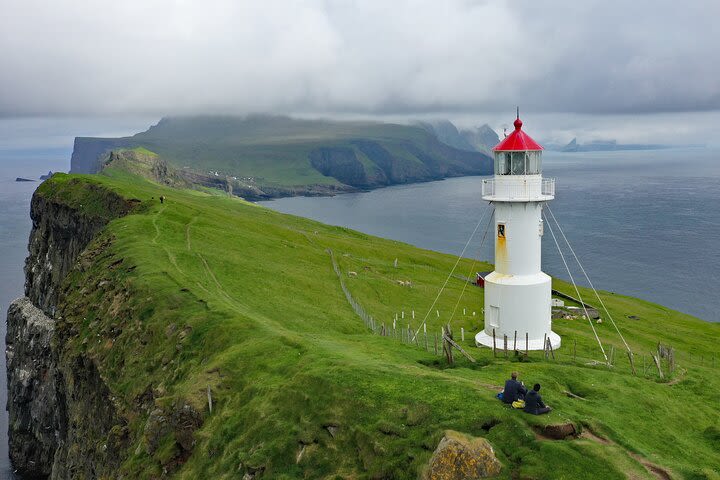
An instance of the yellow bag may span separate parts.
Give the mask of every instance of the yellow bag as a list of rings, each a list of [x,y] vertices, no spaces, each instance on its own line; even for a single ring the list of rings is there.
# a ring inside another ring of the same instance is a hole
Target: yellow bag
[[[524,409],[525,405],[525,401],[523,400],[517,400],[513,402],[512,403],[512,407],[516,409]]]

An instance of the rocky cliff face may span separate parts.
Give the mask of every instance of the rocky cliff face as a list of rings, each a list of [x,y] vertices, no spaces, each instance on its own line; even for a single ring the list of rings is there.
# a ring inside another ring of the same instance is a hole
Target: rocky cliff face
[[[111,150],[123,147],[126,143],[125,139],[90,138],[82,137],[77,137],[74,142],[74,146],[71,158],[71,168],[70,173],[83,174],[92,174],[97,173],[102,170],[102,157]]]
[[[25,271],[26,275],[25,294],[31,302],[50,316],[54,315],[58,299],[58,292],[60,285],[82,251],[106,224],[109,219],[100,216],[94,217],[81,214],[68,205],[50,200],[42,195],[36,194],[32,197],[30,214],[33,222],[29,243],[29,255],[26,261]],[[129,210],[130,206],[118,197],[109,199],[109,203],[116,204],[115,212],[118,216]]]
[[[25,297],[12,302],[8,314],[6,343],[10,447],[11,461],[23,478],[96,478],[108,475],[119,466],[118,451],[122,449],[127,434],[124,420],[118,416],[110,394],[92,360],[67,353],[64,348],[65,338],[58,326],[61,322],[63,281],[76,262],[81,253],[111,218],[127,213],[132,208],[132,204],[105,192],[100,203],[101,216],[82,213],[67,203],[54,200],[36,192],[31,203],[32,229],[26,266]]]
[[[8,376],[8,409],[10,413],[10,456],[15,467],[25,475],[42,478],[50,475],[61,429],[60,416],[53,406],[58,404],[56,359],[51,348],[55,322],[26,298],[20,298],[11,304],[8,313],[6,343],[7,370]]]

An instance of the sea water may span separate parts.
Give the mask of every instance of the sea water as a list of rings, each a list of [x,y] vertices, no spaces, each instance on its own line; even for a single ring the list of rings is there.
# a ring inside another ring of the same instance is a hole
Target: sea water
[[[556,198],[548,204],[595,287],[656,302],[709,321],[720,321],[720,209],[720,150],[700,148],[659,150],[574,153],[544,152],[543,175],[556,178]],[[464,177],[435,182],[399,186],[333,197],[295,197],[260,203],[274,209],[456,255],[460,253],[487,206],[481,198],[481,177]],[[569,277],[546,223],[543,244],[543,269],[549,274],[565,279]],[[493,235],[480,247],[483,224],[465,255],[493,261]],[[577,282],[587,284],[578,268],[565,248],[566,259]],[[555,233],[560,243],[563,239],[556,227]]]

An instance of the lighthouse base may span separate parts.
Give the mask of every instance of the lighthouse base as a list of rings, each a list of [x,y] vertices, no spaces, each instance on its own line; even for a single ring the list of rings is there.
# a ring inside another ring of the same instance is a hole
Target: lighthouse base
[[[479,348],[483,346],[500,350],[504,349],[504,338],[501,333],[499,337],[496,335],[495,339],[483,331],[476,334],[475,339],[476,344]],[[529,338],[527,344],[527,350],[544,350],[543,341],[545,336],[538,338]],[[547,334],[550,339],[550,343],[553,349],[558,349],[561,345],[561,336],[551,331]],[[518,351],[524,351],[526,348],[525,336],[521,338],[517,338],[517,342],[515,346]],[[512,350],[514,342],[514,333],[513,336],[508,338],[508,349]]]

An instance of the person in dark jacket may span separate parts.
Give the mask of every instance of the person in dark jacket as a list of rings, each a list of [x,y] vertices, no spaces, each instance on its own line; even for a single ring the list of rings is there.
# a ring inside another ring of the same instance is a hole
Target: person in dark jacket
[[[507,404],[511,404],[515,401],[524,399],[527,391],[523,384],[517,380],[518,372],[512,372],[511,379],[507,380],[504,387],[503,394],[503,402]]]
[[[532,389],[525,397],[525,404],[524,411],[531,414],[538,415],[547,413],[551,411],[551,407],[545,405],[539,392],[540,388],[540,384],[535,384]]]

